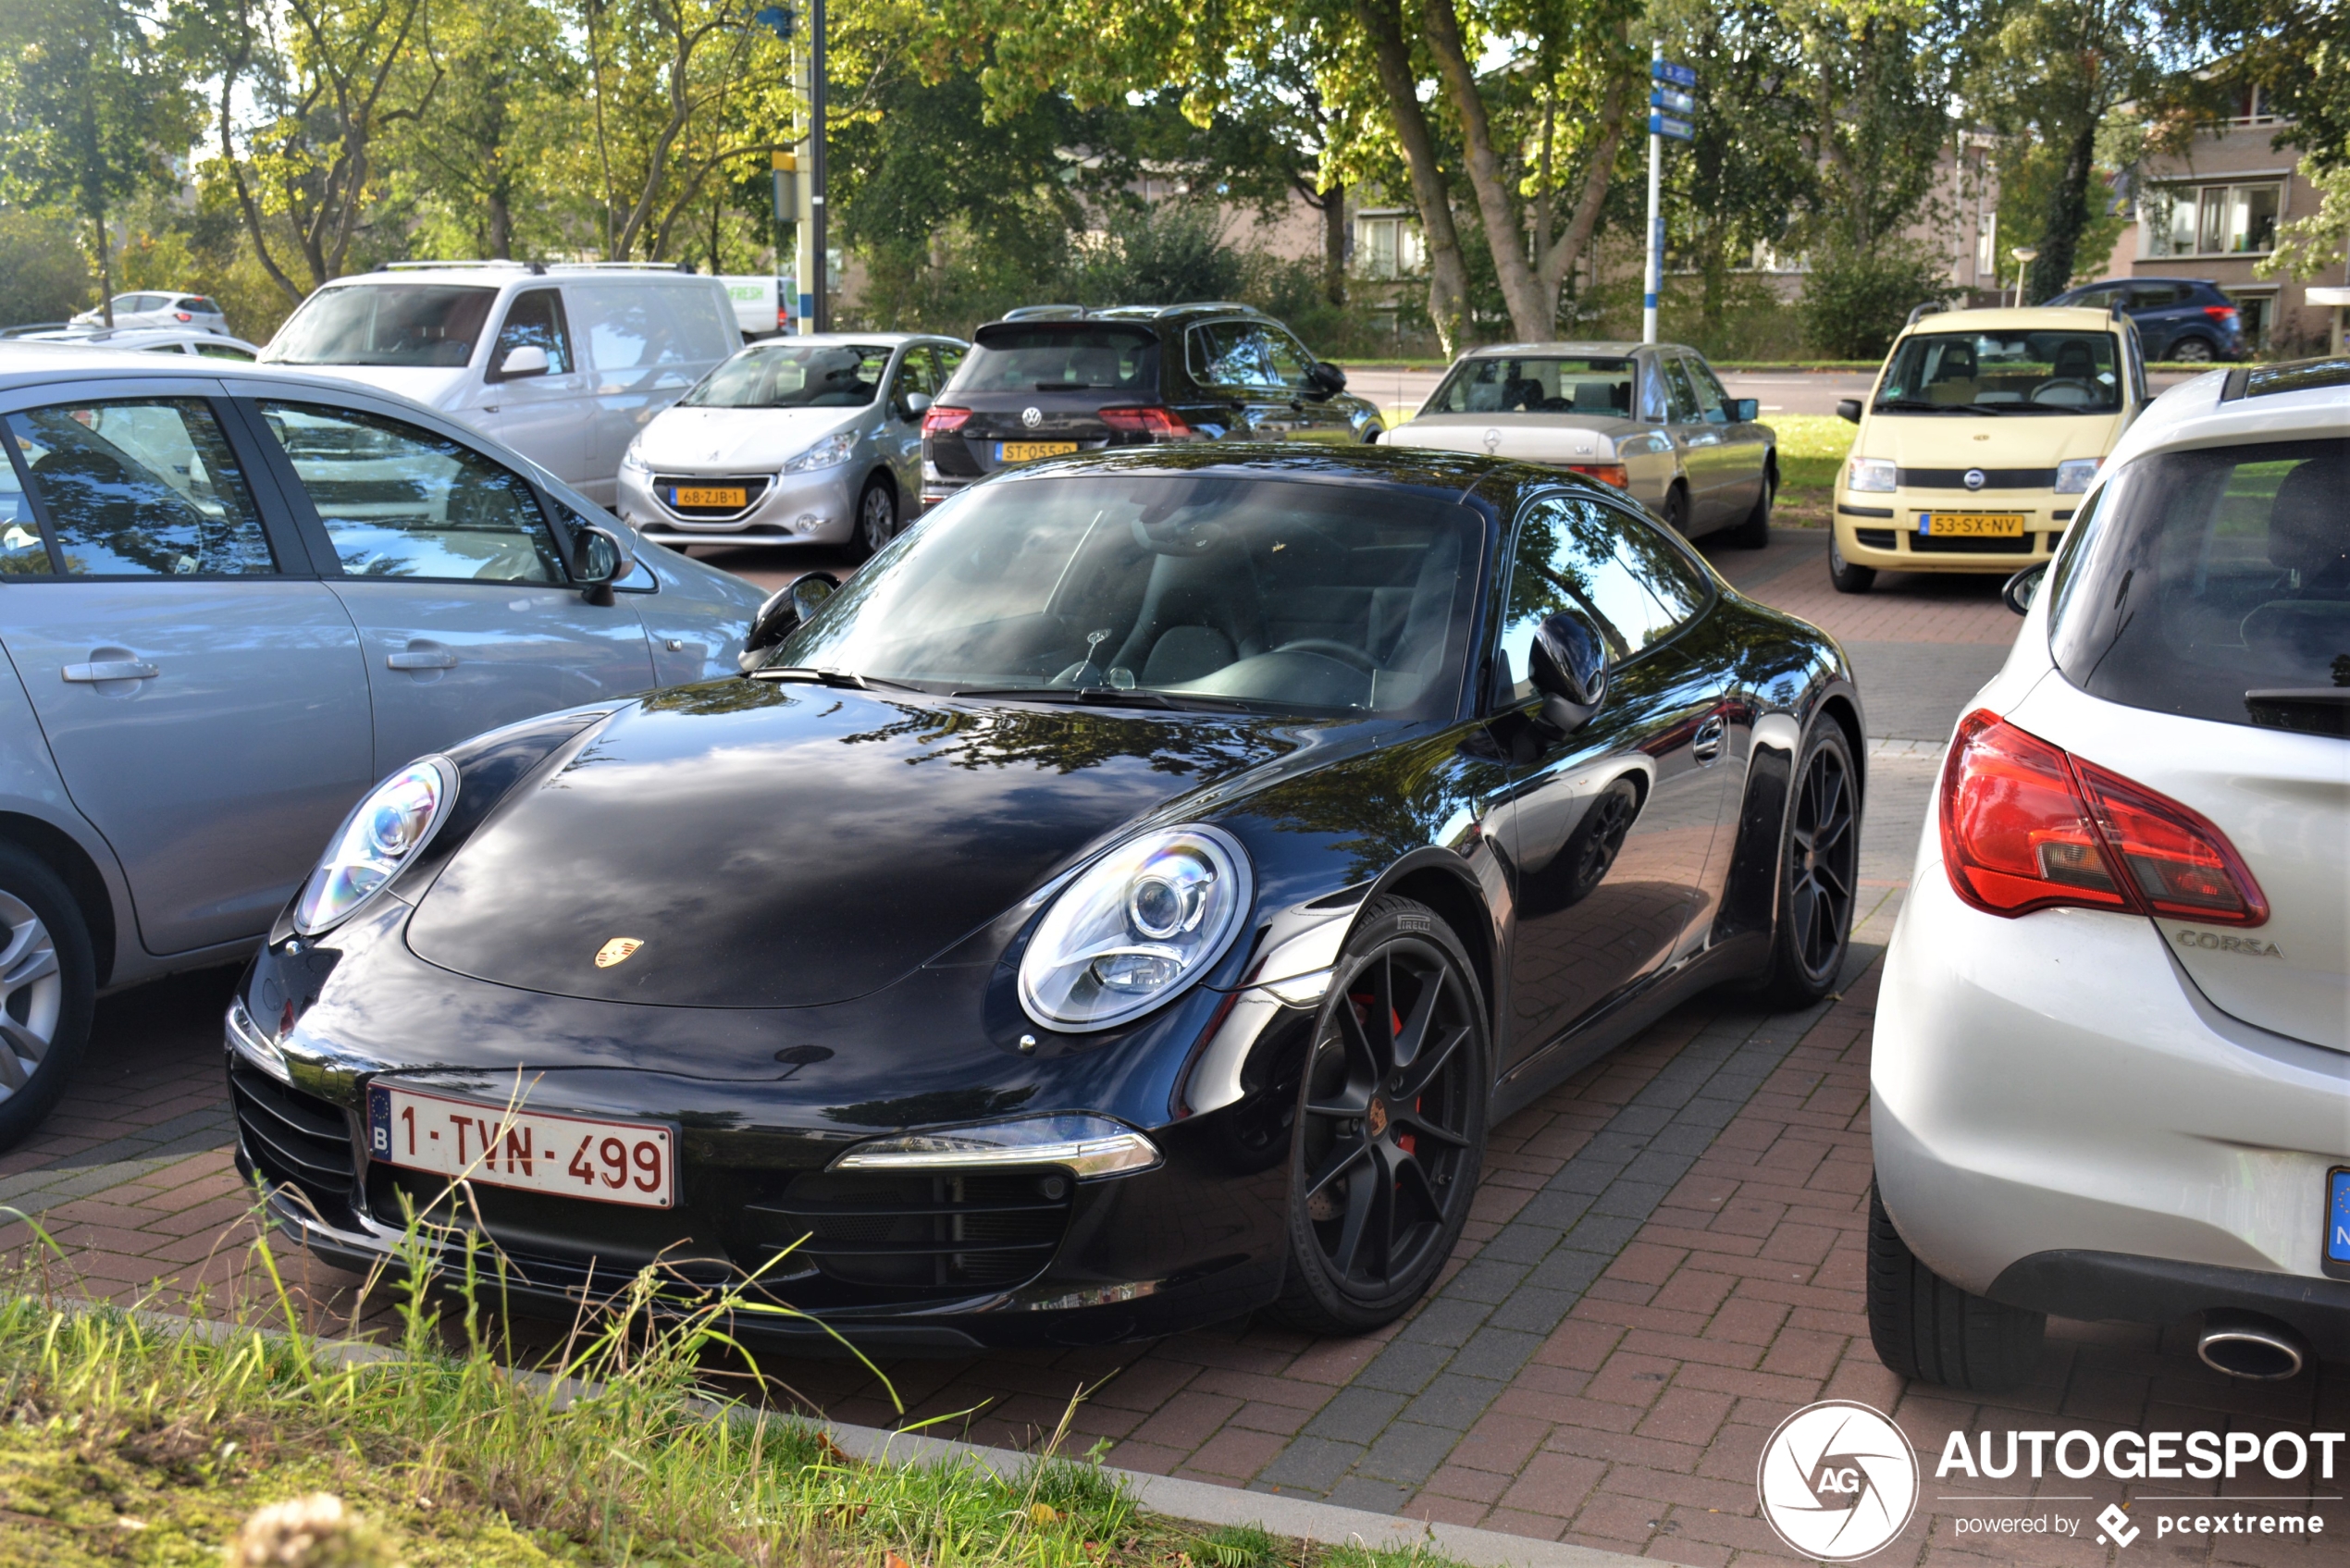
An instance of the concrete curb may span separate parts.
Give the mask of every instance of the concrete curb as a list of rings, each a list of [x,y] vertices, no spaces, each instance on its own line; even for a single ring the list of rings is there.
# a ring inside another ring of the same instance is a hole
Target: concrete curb
[[[1474,1568],[1653,1568],[1663,1561],[1451,1524],[1424,1521],[1181,1478],[1101,1466],[1099,1470],[1144,1510],[1169,1518],[1198,1525],[1255,1526],[1273,1535],[1329,1545],[1358,1544],[1374,1549],[1429,1552]],[[748,1426],[765,1417],[822,1432],[848,1457],[875,1464],[968,1463],[1015,1483],[1038,1462],[1035,1454],[948,1439],[759,1411],[705,1401],[700,1407],[708,1415]],[[250,1328],[142,1309],[128,1314],[157,1330],[193,1336],[217,1345],[251,1331],[282,1338],[282,1330]],[[316,1344],[319,1360],[339,1364],[372,1364],[401,1360],[397,1349],[369,1342],[332,1340]],[[578,1384],[562,1389],[544,1372],[514,1372],[514,1381],[551,1395],[558,1408],[599,1391],[599,1385]],[[75,1302],[58,1303],[67,1312],[97,1311],[104,1303]]]

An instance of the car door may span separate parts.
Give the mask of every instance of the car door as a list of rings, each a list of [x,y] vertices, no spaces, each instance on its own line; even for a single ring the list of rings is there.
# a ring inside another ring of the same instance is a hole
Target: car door
[[[255,422],[269,432],[314,555],[330,564],[325,580],[359,630],[373,703],[377,772],[380,773],[474,734],[542,711],[643,691],[656,679],[643,624],[628,602],[591,605],[575,586],[537,488],[513,470],[443,430],[411,423],[351,398],[334,406],[266,397],[254,404]]]
[[[909,409],[907,398],[918,393],[935,401],[941,383],[931,345],[920,342],[905,349],[893,371],[884,398],[875,443],[884,452],[898,488],[901,514],[913,511],[912,498],[920,496],[922,415]]]
[[[613,475],[590,471],[594,407],[587,375],[576,355],[560,289],[552,285],[521,290],[510,298],[479,388],[471,395],[477,413],[466,421],[542,465],[570,485],[585,488],[594,479],[612,480]],[[545,369],[508,372],[504,367],[518,351],[534,348],[545,355]]]
[[[1694,950],[1718,900],[1713,843],[1725,793],[1725,674],[1676,644],[1676,635],[1708,606],[1688,601],[1670,583],[1651,585],[1646,523],[1584,498],[1552,495],[1528,503],[1515,527],[1495,673],[1496,729],[1512,754],[1511,782],[1490,824],[1511,865],[1515,897],[1504,1070]],[[1527,659],[1537,628],[1548,615],[1579,609],[1608,642],[1612,666],[1605,700],[1587,724],[1564,736],[1541,722]]]
[[[1259,328],[1266,341],[1272,373],[1291,393],[1295,422],[1292,438],[1330,444],[1353,444],[1356,438],[1348,414],[1349,404],[1318,386],[1311,377],[1316,360],[1294,337],[1282,328],[1268,325]]]
[[[1231,405],[1234,412],[1231,438],[1245,440],[1284,440],[1300,438],[1306,426],[1303,399],[1281,379],[1275,366],[1274,347],[1259,322],[1237,319],[1205,323],[1191,328],[1186,338],[1192,375],[1210,397]]]
[[[1713,527],[1729,526],[1744,519],[1753,505],[1763,482],[1771,433],[1761,424],[1734,419],[1735,404],[1702,357],[1691,352],[1683,357],[1707,432],[1717,438],[1701,449],[1694,449],[1711,475],[1709,483],[1714,507]]]
[[[2201,311],[2191,308],[2191,290],[2176,283],[2134,283],[2130,286],[2125,309],[2137,323],[2149,357],[2158,362],[2168,358],[2174,340],[2190,318],[2201,322]]]
[[[1688,496],[1686,532],[1692,536],[1711,530],[1718,520],[1719,502],[1713,492],[1718,481],[1717,455],[1722,440],[1720,429],[1707,425],[1698,402],[1695,385],[1680,354],[1661,350],[1655,357],[1666,399],[1668,431],[1676,451]]]
[[[229,433],[238,422],[207,381],[87,383],[68,401],[53,387],[21,393],[6,414],[0,509],[9,516],[0,584],[0,643],[22,681],[70,799],[112,846],[130,891],[141,947],[162,956],[256,937],[291,895],[344,813],[375,776],[366,679],[352,622],[320,580],[268,483]]]

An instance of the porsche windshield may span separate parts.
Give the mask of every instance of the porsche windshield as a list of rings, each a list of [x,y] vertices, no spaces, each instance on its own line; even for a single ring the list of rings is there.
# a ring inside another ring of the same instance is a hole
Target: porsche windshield
[[[2105,331],[1992,331],[1911,334],[1897,345],[1874,403],[1877,412],[1930,415],[1940,413],[2061,414],[2113,414],[2121,409],[2122,396],[2115,336]]]
[[[1369,486],[1169,473],[1031,478],[980,487],[938,511],[836,593],[773,652],[765,668],[835,672],[927,689],[1155,706],[1361,711],[1413,717],[1451,710],[1460,687],[1462,643],[1478,575],[1482,517],[1450,500]]]

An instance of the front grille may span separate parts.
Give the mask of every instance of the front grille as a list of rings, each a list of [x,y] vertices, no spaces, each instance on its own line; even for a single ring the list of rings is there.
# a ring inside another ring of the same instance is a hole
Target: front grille
[[[2057,469],[1954,469],[1898,468],[1896,484],[1904,488],[1963,490],[1968,488],[1965,476],[1970,471],[1983,474],[1982,490],[2051,489],[2057,482]]]
[[[346,1113],[330,1103],[282,1084],[239,1060],[231,1066],[229,1077],[235,1109],[246,1151],[256,1167],[275,1185],[298,1187],[324,1215],[349,1209],[356,1184],[355,1162]]]
[[[778,1250],[798,1242],[783,1267],[787,1271],[808,1266],[844,1284],[920,1290],[1014,1286],[1038,1274],[1054,1256],[1066,1228],[1072,1203],[1072,1181],[1058,1170],[950,1175],[807,1172],[794,1179],[773,1204],[750,1206],[748,1216],[766,1246]]]
[[[2034,549],[2034,536],[2028,532],[2016,537],[1945,537],[1923,535],[1911,535],[1911,552],[2017,555],[2030,554]]]
[[[1896,531],[1892,529],[1855,528],[1854,533],[1857,543],[1863,548],[1888,550],[1896,549]]]
[[[770,484],[767,475],[696,476],[656,475],[651,485],[656,498],[664,508],[681,519],[713,521],[740,516],[757,505]],[[672,496],[680,487],[687,488],[742,488],[747,497],[743,506],[683,506],[673,503]]]

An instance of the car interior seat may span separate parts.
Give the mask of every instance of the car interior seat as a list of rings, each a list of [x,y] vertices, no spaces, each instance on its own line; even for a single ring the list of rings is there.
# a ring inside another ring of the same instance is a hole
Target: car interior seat
[[[2282,571],[2285,594],[2256,607],[2242,620],[2241,632],[2246,647],[2321,660],[2350,648],[2350,525],[2344,522],[2341,498],[2350,491],[2350,459],[2319,456],[2301,463],[2280,482],[2270,510],[2267,548],[2269,562]]]
[[[1936,403],[1962,403],[1975,401],[1978,389],[1978,364],[1973,344],[1958,343],[1946,346],[1942,352],[1928,389],[1930,401]]]

